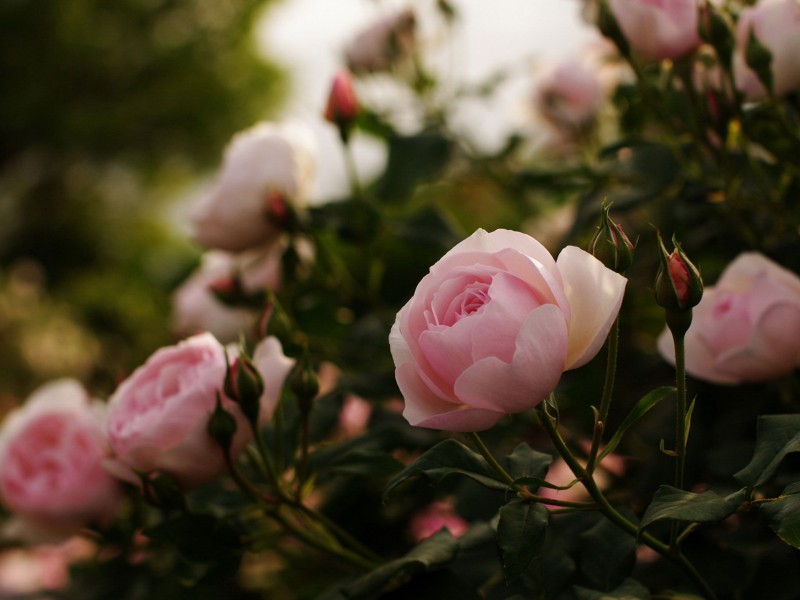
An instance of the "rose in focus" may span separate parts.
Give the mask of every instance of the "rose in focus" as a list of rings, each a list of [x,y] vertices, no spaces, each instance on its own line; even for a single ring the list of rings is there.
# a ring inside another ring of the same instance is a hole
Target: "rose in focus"
[[[282,125],[261,123],[236,135],[226,149],[222,169],[211,192],[200,201],[193,214],[195,240],[205,247],[236,252],[263,246],[278,237],[280,229],[275,223],[284,217],[288,205],[301,206],[305,204],[313,181],[316,157],[313,133],[298,124]]]
[[[390,345],[396,368],[396,379],[405,400],[404,416],[412,425],[454,431],[476,431],[489,428],[506,414],[521,412],[536,406],[554,389],[564,371],[586,364],[600,349],[619,310],[627,280],[584,251],[571,246],[564,249],[556,261],[538,241],[522,233],[500,229],[491,233],[479,230],[452,249],[433,266],[417,287],[414,295],[398,313],[390,335]]]
[[[701,42],[698,32],[699,6],[697,0],[609,0],[609,7],[626,40],[639,55],[648,60],[675,59],[685,55],[697,48]]]
[[[693,321],[685,336],[686,360],[686,371],[700,379],[720,384],[734,385],[746,382],[763,381],[786,375],[796,368],[800,359],[800,278],[759,253],[743,253],[724,270],[715,286],[706,288],[700,303],[693,308]],[[658,340],[658,349],[666,359],[674,364],[674,346],[669,332],[665,330]]]
[[[23,406],[9,414],[0,431],[0,494],[6,507],[36,529],[69,533],[91,522],[103,522],[113,517],[120,495],[118,484],[103,468],[103,460],[109,455],[104,435],[104,405],[93,400],[76,380],[63,379],[47,384],[38,389]]]

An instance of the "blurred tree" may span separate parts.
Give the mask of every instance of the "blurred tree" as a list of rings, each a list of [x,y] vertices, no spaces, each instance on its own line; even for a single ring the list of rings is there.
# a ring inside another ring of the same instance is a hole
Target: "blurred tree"
[[[230,134],[265,116],[282,96],[283,80],[277,69],[256,55],[252,28],[265,0],[121,0],[107,3],[100,0],[10,0],[0,4],[0,78],[4,83],[0,99],[0,274],[24,258],[42,267],[48,294],[70,305],[76,320],[109,339],[101,345],[106,355],[109,343],[126,346],[126,359],[136,361],[167,338],[168,289],[185,271],[190,253],[186,243],[175,239],[165,219],[164,200],[203,168],[216,163]],[[0,323],[0,354],[14,351],[12,342]],[[115,364],[117,369],[130,369],[130,364]]]

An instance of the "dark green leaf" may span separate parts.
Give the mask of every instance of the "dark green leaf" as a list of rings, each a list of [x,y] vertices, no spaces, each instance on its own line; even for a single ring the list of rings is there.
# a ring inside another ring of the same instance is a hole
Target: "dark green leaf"
[[[402,463],[387,453],[379,450],[374,450],[363,448],[354,450],[343,455],[339,459],[329,466],[329,469],[334,472],[371,477],[376,477],[385,476],[398,471],[403,467]]]
[[[384,499],[398,485],[410,477],[422,474],[435,484],[447,477],[454,474],[460,474],[466,476],[491,489],[502,490],[507,490],[509,485],[495,478],[494,472],[483,457],[469,449],[464,444],[451,439],[439,443],[418,458],[416,462],[405,469],[390,480],[384,491]]]
[[[743,469],[734,475],[736,480],[750,488],[758,486],[768,481],[777,469],[784,457],[790,453],[800,451],[800,414],[787,414],[785,415],[765,415],[758,418],[757,427],[755,452],[751,462]]]
[[[604,449],[599,457],[598,462],[604,457],[614,451],[621,441],[627,430],[648,412],[664,399],[675,392],[675,388],[666,386],[656,389],[643,396],[631,410]]]
[[[515,480],[523,480],[527,483],[532,483],[538,481],[544,481],[550,465],[553,459],[551,455],[534,450],[527,444],[523,442],[518,445],[507,458],[507,463],[509,472]]]
[[[416,185],[437,175],[448,162],[452,145],[450,140],[439,133],[431,132],[425,132],[420,134],[409,136],[394,136],[389,139],[389,155],[385,174],[378,184],[376,192],[379,197],[390,199],[403,199],[411,193]]]
[[[739,507],[746,497],[746,490],[742,489],[724,498],[711,491],[698,494],[677,489],[667,485],[661,485],[656,492],[652,501],[645,512],[640,527],[644,528],[656,521],[667,519],[690,522],[718,522],[732,514]]]
[[[549,511],[541,504],[515,500],[500,508],[500,519],[497,530],[498,541],[502,554],[502,561],[504,573],[507,581],[511,582],[518,578],[528,567],[533,559],[540,551],[544,543],[547,528],[549,521]]]
[[[772,501],[761,504],[759,509],[769,525],[782,540],[796,548],[800,548],[800,481],[785,488],[780,497]]]
[[[617,588],[609,592],[596,591],[576,586],[574,587],[578,600],[650,600],[651,596],[650,591],[640,583],[632,579],[627,579]]]
[[[319,600],[336,600],[354,598],[378,598],[383,593],[400,586],[416,573],[433,571],[446,565],[454,559],[460,544],[447,530],[442,530],[423,541],[403,557],[384,564],[369,573],[356,579],[337,586],[321,596]]]
[[[635,563],[635,556],[636,540],[630,535],[606,519],[601,519],[590,529],[581,536],[580,569],[595,586],[603,590],[610,590],[621,584],[631,572]]]

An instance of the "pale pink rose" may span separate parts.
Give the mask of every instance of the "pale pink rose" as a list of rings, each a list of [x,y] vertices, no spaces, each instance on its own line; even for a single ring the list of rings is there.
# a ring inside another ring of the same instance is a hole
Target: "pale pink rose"
[[[259,419],[261,426],[266,425],[272,417],[281,395],[287,377],[297,361],[284,355],[281,343],[275,336],[269,336],[260,341],[253,352],[252,361],[264,381],[264,391],[261,397]]]
[[[534,99],[535,106],[541,115],[556,127],[573,131],[585,128],[592,123],[605,97],[598,75],[598,71],[587,64],[576,59],[570,59],[553,65],[541,72],[538,78]]]
[[[776,95],[781,96],[800,88],[800,4],[795,0],[762,0],[754,6],[746,8],[741,12],[736,31],[736,50],[733,61],[735,79],[737,87],[749,99],[757,99],[766,95],[766,90],[754,71],[749,68],[745,59],[745,52],[750,39],[751,32],[760,43],[768,49],[772,56],[771,68],[773,81],[773,90]]]
[[[388,70],[400,60],[410,54],[415,44],[415,17],[413,12],[408,9],[383,18],[359,32],[345,48],[345,59],[350,70],[356,74]]]
[[[480,229],[441,258],[419,284],[413,297],[398,313],[390,335],[390,345],[396,368],[396,379],[406,402],[404,416],[412,425],[454,431],[476,431],[489,428],[507,414],[521,412],[533,408],[552,392],[564,371],[584,365],[599,351],[619,310],[627,280],[584,251],[570,245],[560,253],[557,263],[541,243],[522,233],[500,229],[490,234]]]
[[[698,47],[701,42],[698,32],[699,9],[698,0],[609,0],[609,6],[623,34],[630,45],[640,56],[648,60],[676,59],[689,53]]]
[[[313,134],[300,124],[280,125],[263,122],[235,135],[226,149],[222,169],[211,192],[200,201],[193,213],[194,237],[202,246],[236,252],[263,245],[277,238],[280,232],[269,215],[285,201],[296,207],[305,205],[313,180],[316,159]]]
[[[443,528],[447,529],[453,537],[460,537],[468,530],[469,524],[455,512],[452,500],[440,500],[432,503],[415,514],[411,519],[409,526],[412,539],[417,542],[432,536]]]
[[[350,394],[345,397],[339,416],[339,429],[343,437],[348,438],[354,437],[365,432],[372,414],[372,404],[368,401],[356,395]]]
[[[138,483],[134,472],[162,471],[173,475],[184,488],[196,488],[224,473],[226,466],[221,447],[207,434],[207,425],[219,394],[224,409],[236,419],[237,429],[231,448],[231,456],[235,458],[241,453],[252,437],[252,431],[237,404],[223,395],[223,385],[227,367],[224,348],[210,333],[204,333],[187,339],[176,345],[160,349],[119,386],[110,399],[107,433],[115,458],[106,462],[106,466],[115,476]]]
[[[77,380],[63,379],[46,384],[35,391],[25,404],[8,415],[0,431],[0,492],[4,504],[10,511],[37,530],[69,533],[91,522],[106,522],[113,517],[121,494],[118,484],[103,468],[103,460],[109,455],[104,435],[104,404],[92,400]]]
[[[209,251],[204,254],[200,267],[173,293],[172,331],[178,338],[204,331],[208,331],[223,343],[237,341],[242,333],[249,332],[255,324],[258,315],[255,311],[245,308],[228,306],[216,297],[210,287],[224,279],[230,279],[235,272],[236,261],[234,255],[220,251]]]
[[[773,379],[791,373],[800,361],[800,278],[758,253],[744,253],[731,263],[722,274],[716,286],[706,288],[700,302],[693,310],[693,320],[685,338],[687,372],[700,379],[716,383],[729,385]],[[674,349],[671,335],[665,329],[658,341],[658,349],[666,359],[674,364]]]

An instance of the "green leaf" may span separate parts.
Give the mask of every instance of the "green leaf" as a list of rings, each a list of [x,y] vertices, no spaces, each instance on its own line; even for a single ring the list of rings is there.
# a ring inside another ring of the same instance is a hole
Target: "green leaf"
[[[677,390],[673,387],[665,386],[656,389],[643,396],[631,410],[626,417],[611,439],[600,454],[598,459],[598,463],[606,456],[615,450],[621,441],[626,432],[640,419],[648,412],[664,399],[672,394]]]
[[[398,485],[410,477],[422,474],[434,484],[453,474],[462,474],[491,489],[500,490],[508,490],[508,484],[495,478],[494,472],[484,458],[456,440],[450,439],[439,443],[418,458],[416,462],[408,467],[391,479],[384,490],[384,499]]]
[[[402,463],[384,451],[363,448],[354,450],[344,455],[329,467],[330,471],[339,473],[364,476],[369,477],[379,477],[388,475],[396,472],[403,467]]]
[[[546,532],[549,521],[549,511],[542,504],[514,500],[501,508],[499,512],[500,516],[497,531],[498,542],[502,553],[502,561],[504,573],[507,581],[511,582],[518,578],[528,567],[533,559],[540,551],[545,541]]]
[[[334,600],[354,598],[378,598],[385,592],[399,587],[416,573],[432,571],[451,563],[459,548],[459,542],[445,529],[422,541],[403,557],[393,560],[354,580],[336,586],[321,596],[319,600]]]
[[[544,481],[550,465],[553,459],[551,455],[534,450],[527,444],[523,442],[516,446],[512,453],[507,456],[506,460],[509,472],[517,483],[534,484],[540,484]]]
[[[800,548],[800,481],[785,488],[781,495],[774,500],[760,504],[759,509],[761,513],[765,518],[768,524],[783,541],[796,548]]]
[[[734,475],[735,479],[742,484],[751,488],[759,486],[769,480],[777,469],[783,459],[787,454],[800,451],[800,414],[787,414],[785,415],[765,415],[758,418],[757,424],[756,443],[754,455],[750,463],[743,469]]]
[[[681,521],[703,523],[720,521],[735,512],[746,497],[746,489],[740,490],[724,498],[711,491],[698,494],[682,490],[666,485],[661,485],[656,492],[652,501],[646,510],[639,528],[643,529],[654,522],[666,519]]]
[[[635,564],[635,556],[636,540],[626,532],[621,529],[607,519],[601,519],[590,529],[581,535],[580,556],[580,568],[593,585],[604,590],[609,590],[621,584],[631,572]]]
[[[573,586],[578,600],[650,600],[651,596],[650,591],[640,583],[632,579],[626,579],[620,586],[609,592],[605,592],[587,589],[577,586]]]
[[[411,136],[394,136],[388,139],[389,153],[387,165],[384,176],[377,185],[376,193],[379,197],[393,200],[406,198],[417,184],[434,177],[442,170],[449,160],[453,143],[438,132],[425,132]]]

